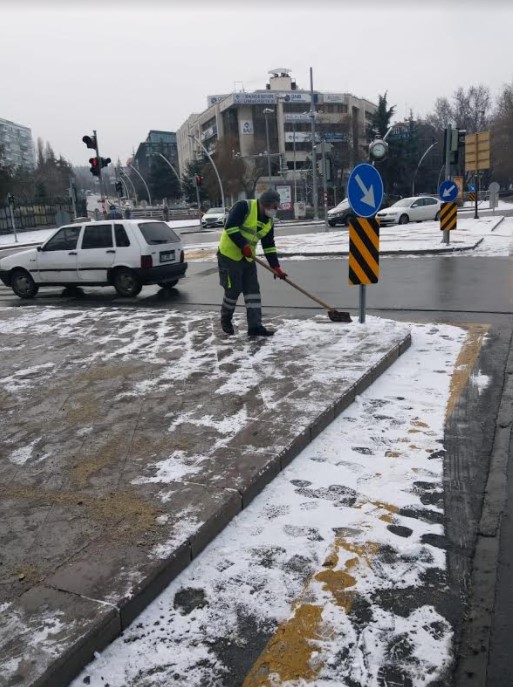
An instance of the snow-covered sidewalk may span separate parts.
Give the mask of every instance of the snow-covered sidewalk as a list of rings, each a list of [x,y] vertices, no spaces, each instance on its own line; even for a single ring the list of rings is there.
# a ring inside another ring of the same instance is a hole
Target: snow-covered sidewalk
[[[270,340],[248,339],[243,315],[236,315],[237,335],[227,338],[219,328],[218,313],[116,308],[75,309],[29,306],[21,308],[0,308],[0,404],[6,417],[0,428],[0,521],[6,524],[0,531],[0,654],[4,659],[1,678],[29,685],[46,679],[46,684],[63,684],[62,674],[113,639],[193,558],[346,407],[406,350],[410,343],[409,328],[401,323],[371,317],[366,325],[331,323],[325,315],[308,320],[273,318],[278,330]],[[353,499],[353,490],[342,486],[332,490],[336,500]]]
[[[473,255],[481,254],[509,255],[513,244],[513,218],[496,217],[483,217],[478,220],[458,217],[458,229],[451,232],[449,247],[442,240],[442,234],[438,222],[411,223],[406,225],[385,227],[380,228],[380,255],[402,256],[440,254]],[[315,233],[289,236],[276,236],[276,244],[281,257],[306,257],[347,255],[349,250],[349,233],[346,227],[325,231],[319,230]],[[213,242],[205,242],[186,247],[186,259],[191,260],[211,260],[214,256],[218,245]]]
[[[351,684],[380,687],[385,684],[416,685],[449,684],[452,659],[452,628],[438,605],[446,592],[446,554],[439,542],[443,540],[443,469],[445,416],[454,407],[455,397],[451,374],[471,374],[472,364],[462,345],[480,340],[484,334],[441,325],[411,325],[413,347],[289,465],[161,595],[144,613],[72,683],[72,687],[92,686],[135,687],[148,684],[154,687],[203,687],[207,685],[326,687]],[[488,378],[470,376],[470,383],[482,390]]]

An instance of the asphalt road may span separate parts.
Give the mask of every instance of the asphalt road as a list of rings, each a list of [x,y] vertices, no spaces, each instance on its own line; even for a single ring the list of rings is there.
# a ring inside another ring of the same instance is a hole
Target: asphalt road
[[[497,557],[491,555],[486,563],[491,572],[486,579],[477,577],[471,599],[472,609],[466,614],[465,604],[476,562],[473,558],[489,467],[494,461],[494,439],[499,428],[498,410],[513,367],[507,362],[513,333],[513,258],[452,256],[423,258],[382,258],[380,284],[367,288],[368,313],[410,321],[441,321],[451,323],[479,322],[490,325],[487,343],[480,352],[477,369],[492,380],[482,396],[466,392],[446,428],[445,495],[446,531],[444,547],[447,551],[449,592],[444,602],[447,614],[456,629],[456,642],[462,642],[459,654],[471,654],[478,667],[457,672],[454,687],[505,687],[512,683],[513,655],[509,648],[513,629],[513,591],[511,583],[513,564],[513,480],[508,479],[506,500],[489,488],[486,497],[494,499],[502,514],[503,528],[487,538],[496,544]],[[43,289],[33,301],[21,301],[7,288],[0,286],[0,307],[49,305],[92,308],[113,305],[131,308],[218,309],[222,295],[215,262],[195,262],[190,264],[187,278],[171,291],[146,286],[137,299],[122,299],[110,288],[66,293],[60,288]],[[340,310],[358,311],[358,289],[347,285],[347,259],[283,260],[283,266],[293,279]],[[261,273],[261,283],[266,323],[276,314],[310,316],[320,310],[288,285]],[[501,425],[513,422],[513,406],[510,402],[507,417],[500,416]],[[476,617],[483,618],[484,633],[478,634],[473,626]],[[488,611],[479,606],[479,598],[491,599]],[[203,232],[197,235],[202,241],[214,239],[215,231],[209,237]],[[295,227],[298,233],[311,232],[313,227]],[[188,243],[196,235],[186,234],[184,238]]]

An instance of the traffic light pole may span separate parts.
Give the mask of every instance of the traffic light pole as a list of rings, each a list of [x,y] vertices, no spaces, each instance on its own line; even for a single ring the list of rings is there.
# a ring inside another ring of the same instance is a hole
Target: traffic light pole
[[[100,189],[100,193],[102,205],[102,210],[104,217],[106,214],[104,190],[102,175],[101,159],[99,149],[97,131],[93,129],[93,133],[95,144],[95,149],[97,162],[98,176]]]
[[[323,185],[323,195],[324,217],[325,231],[328,231],[328,221],[327,186],[327,177],[326,162],[325,147],[325,143],[323,140],[321,143],[321,157],[322,163]]]

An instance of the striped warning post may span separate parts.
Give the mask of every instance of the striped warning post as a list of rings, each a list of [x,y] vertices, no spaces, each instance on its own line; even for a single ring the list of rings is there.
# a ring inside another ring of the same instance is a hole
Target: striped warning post
[[[444,231],[456,229],[457,225],[457,204],[454,202],[446,202],[442,204],[440,212],[440,230]]]
[[[379,231],[379,222],[375,217],[365,218],[358,217],[350,220],[350,227],[349,236],[350,240],[349,253],[349,285],[364,285],[377,283],[379,279],[379,250],[380,246]]]
[[[474,202],[475,202],[476,198],[476,193],[474,192],[470,192],[469,195],[469,201]]]

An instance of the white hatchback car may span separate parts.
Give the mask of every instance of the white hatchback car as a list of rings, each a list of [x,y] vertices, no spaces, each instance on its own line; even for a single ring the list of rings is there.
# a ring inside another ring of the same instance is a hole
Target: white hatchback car
[[[389,207],[378,212],[376,216],[379,220],[381,226],[396,224],[406,224],[409,222],[417,222],[429,220],[438,220],[440,215],[441,205],[442,201],[438,198],[426,196],[418,196],[401,199]]]
[[[142,220],[116,220],[73,224],[61,227],[40,246],[0,259],[0,278],[5,285],[11,287],[16,295],[22,298],[33,298],[41,286],[114,286],[119,295],[129,297],[136,296],[145,284],[157,284],[162,287],[174,287],[187,270],[181,238],[164,221]]]

